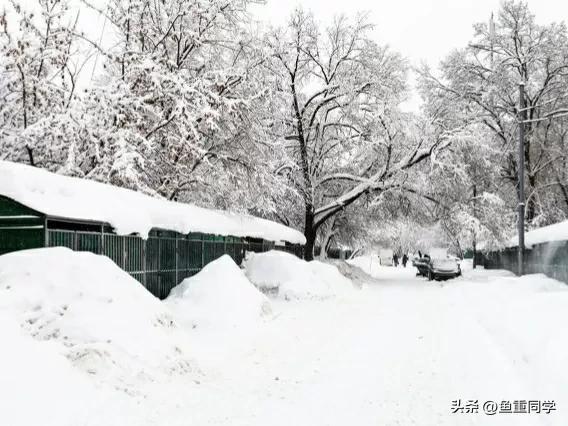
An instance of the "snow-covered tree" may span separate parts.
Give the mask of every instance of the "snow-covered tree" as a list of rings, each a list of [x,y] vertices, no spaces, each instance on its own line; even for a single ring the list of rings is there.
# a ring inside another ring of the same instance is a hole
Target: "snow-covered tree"
[[[517,150],[519,111],[519,83],[525,83],[527,109],[525,155],[527,197],[526,219],[533,225],[545,224],[565,218],[568,213],[568,172],[566,166],[566,114],[568,110],[568,42],[566,26],[562,24],[539,25],[525,3],[508,0],[504,2],[495,20],[475,25],[474,40],[466,47],[450,54],[442,63],[440,76],[425,67],[421,71],[422,84],[430,94],[429,99],[438,99],[446,108],[455,110],[465,122],[483,125],[487,131],[494,152],[493,163],[499,165],[499,197],[506,201],[512,211],[517,201],[518,173]]]
[[[289,178],[302,197],[302,225],[307,241],[306,258],[311,259],[318,231],[322,225],[367,193],[377,194],[396,184],[408,170],[428,158],[443,138],[430,139],[411,136],[408,123],[398,107],[406,95],[406,63],[400,56],[373,41],[370,32],[372,28],[363,14],[351,19],[339,17],[328,27],[321,31],[311,14],[299,9],[293,13],[288,26],[273,31],[267,41],[273,55],[268,66],[274,76],[275,94],[280,95],[274,116],[274,135],[286,141],[292,163]]]
[[[106,9],[96,9],[106,18],[114,37],[111,49],[92,43],[104,58],[105,71],[87,97],[91,137],[95,142],[79,166],[84,173],[97,179],[149,192],[171,199],[192,201],[211,206],[269,212],[274,204],[266,190],[268,184],[278,191],[278,180],[271,171],[273,159],[278,157],[263,135],[264,129],[256,110],[265,108],[268,98],[262,75],[255,72],[263,58],[262,51],[256,48],[254,35],[247,29],[247,0],[172,0],[164,3],[147,0],[112,0]]]
[[[78,17],[70,12],[68,4],[65,0],[39,0],[32,2],[23,2],[16,0],[9,0],[0,11],[0,142],[1,158],[17,161],[24,161],[30,164],[57,170],[66,160],[69,153],[66,129],[73,126],[72,118],[69,113],[75,106],[75,97],[77,70],[71,58],[74,53],[74,39],[71,34]]]

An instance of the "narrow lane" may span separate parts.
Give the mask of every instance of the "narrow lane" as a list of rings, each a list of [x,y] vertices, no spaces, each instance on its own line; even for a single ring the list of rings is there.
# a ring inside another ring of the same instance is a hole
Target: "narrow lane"
[[[546,415],[524,414],[487,416],[483,414],[451,414],[452,400],[479,400],[556,399],[558,404],[566,403],[564,379],[551,382],[554,368],[546,370],[541,361],[532,355],[531,364],[523,360],[525,354],[507,340],[510,335],[506,324],[494,324],[503,318],[503,300],[514,299],[530,300],[535,298],[532,293],[509,294],[509,286],[499,289],[484,282],[499,278],[488,275],[442,283],[432,283],[415,276],[411,270],[389,270],[379,275],[379,283],[367,286],[350,297],[322,301],[274,302],[275,318],[264,325],[251,339],[246,348],[228,352],[207,365],[202,383],[190,391],[184,390],[176,397],[178,413],[188,413],[184,420],[193,419],[195,424],[260,425],[418,425],[422,426],[499,425],[566,425],[567,411]],[[523,323],[524,310],[511,310],[509,321]],[[527,334],[525,343],[528,348],[535,335]],[[169,424],[184,424],[180,417]],[[545,376],[534,381],[536,372]],[[171,402],[164,402],[162,409],[167,409]],[[537,327],[532,332],[545,331]]]

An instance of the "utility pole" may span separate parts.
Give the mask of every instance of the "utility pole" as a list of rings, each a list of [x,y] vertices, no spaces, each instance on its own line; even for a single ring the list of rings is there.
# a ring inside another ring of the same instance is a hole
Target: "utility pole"
[[[525,152],[525,147],[524,142],[525,136],[524,131],[524,127],[527,115],[526,112],[525,93],[525,84],[522,80],[519,85],[519,136],[518,159],[518,236],[518,273],[521,277],[524,273],[524,261],[525,237],[524,232],[525,218],[525,203],[524,180]]]
[[[473,269],[476,269],[477,265],[477,238],[476,233],[474,228],[473,233],[472,249],[473,251]],[[473,186],[473,214],[475,219],[477,217],[476,213],[477,191],[477,186],[475,183]]]

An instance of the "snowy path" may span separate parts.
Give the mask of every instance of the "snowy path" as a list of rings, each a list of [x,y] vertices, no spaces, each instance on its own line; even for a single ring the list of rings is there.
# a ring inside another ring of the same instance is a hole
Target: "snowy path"
[[[568,318],[565,309],[568,291],[536,292],[524,281],[485,271],[471,274],[467,279],[434,284],[415,277],[413,271],[399,269],[386,275],[381,271],[381,283],[372,285],[348,298],[318,302],[275,303],[277,317],[249,336],[246,344],[237,348],[232,344],[227,345],[224,351],[200,355],[204,373],[200,384],[173,391],[171,387],[164,389],[164,399],[152,404],[155,408],[145,418],[150,425],[157,419],[168,419],[167,425],[197,424],[258,425],[503,425],[568,425],[568,375],[565,371],[568,353],[562,328]],[[471,400],[556,400],[558,411],[551,414],[499,414],[490,417],[480,414],[450,414],[451,400]],[[498,280],[498,285],[490,285],[490,280]],[[520,288],[513,292],[511,286]]]

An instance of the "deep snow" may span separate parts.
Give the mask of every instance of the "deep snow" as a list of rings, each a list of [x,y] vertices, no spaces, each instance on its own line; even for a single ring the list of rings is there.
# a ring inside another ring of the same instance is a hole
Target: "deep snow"
[[[21,307],[35,306],[23,300],[41,292],[22,275],[19,283],[11,279],[10,286],[22,286],[16,311],[4,303],[0,309],[2,340],[9,350],[0,351],[0,425],[35,425],[189,425],[418,425],[422,426],[499,425],[568,425],[568,374],[565,368],[568,352],[564,329],[568,319],[568,287],[538,274],[520,279],[504,271],[471,270],[469,264],[463,264],[464,277],[438,284],[415,276],[414,268],[380,267],[377,258],[358,258],[351,262],[375,277],[360,289],[322,299],[301,298],[288,301],[278,297],[271,297],[272,315],[259,315],[258,321],[247,321],[248,326],[235,328],[231,321],[215,322],[215,315],[207,318],[208,326],[186,329],[179,341],[189,340],[192,371],[132,380],[120,389],[88,373],[66,358],[66,349],[58,339],[32,340],[26,327],[21,328]],[[557,410],[550,414],[500,414],[490,417],[483,414],[450,414],[451,402],[456,399],[503,400],[556,400]],[[223,260],[195,282],[209,282],[221,289],[235,282],[246,285],[242,272]],[[16,277],[15,272],[6,273],[7,255],[0,257],[0,301],[12,289],[6,289],[7,277]],[[52,282],[43,300],[61,300],[62,289]],[[156,334],[149,334],[139,340],[149,350],[154,349]],[[184,324],[166,304],[153,299],[178,323]],[[100,300],[90,308],[102,310],[101,297],[94,292],[84,298]],[[136,327],[151,329],[143,316],[137,316]],[[239,335],[239,339],[224,339],[221,330]],[[150,317],[161,310],[149,301]],[[109,316],[109,324],[119,323],[119,318]],[[116,299],[126,306],[128,301],[117,295]],[[215,305],[214,291],[207,298]],[[22,411],[35,406],[39,412]],[[95,263],[100,270],[104,263]]]
[[[271,308],[269,300],[247,279],[244,273],[227,254],[204,267],[197,275],[186,279],[180,284],[172,289],[165,303],[176,315],[188,329],[221,327],[236,328],[250,322],[256,322],[260,318],[271,314]]]
[[[172,314],[162,303],[143,288],[136,280],[116,266],[109,258],[86,252],[74,252],[66,248],[50,248],[17,252],[0,256],[0,312],[11,317],[29,336],[58,345],[60,352],[66,356],[72,364],[95,378],[125,384],[142,380],[153,380],[160,376],[167,377],[174,373],[184,374],[192,370],[188,349],[190,344],[186,334],[178,325]]]
[[[226,354],[247,347],[264,322],[272,318],[272,309],[270,301],[247,278],[244,273],[227,254],[208,265],[196,275],[185,280],[171,291],[170,295],[164,302],[188,334],[192,344],[192,354],[202,360],[201,365],[208,365],[222,359]]]
[[[265,291],[286,300],[319,299],[324,299],[346,294],[353,289],[353,283],[339,272],[336,266],[315,260],[310,262],[306,262],[289,253],[278,251],[271,251],[264,253],[248,253],[247,257],[243,263],[247,276],[253,284]]]

